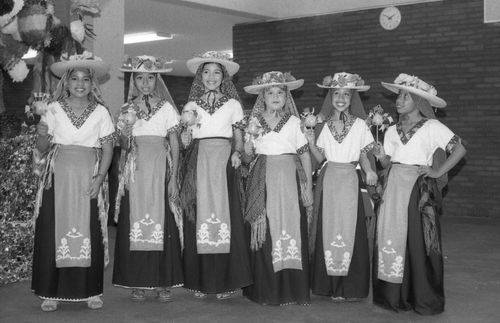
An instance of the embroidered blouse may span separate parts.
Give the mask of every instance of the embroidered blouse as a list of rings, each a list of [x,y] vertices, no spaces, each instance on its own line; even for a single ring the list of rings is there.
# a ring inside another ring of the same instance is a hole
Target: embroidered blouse
[[[341,163],[359,162],[361,152],[367,152],[374,147],[374,140],[373,136],[365,122],[361,119],[351,115],[345,124],[344,129],[341,133],[337,133],[330,121],[327,121],[318,137],[316,144],[318,147],[324,150],[326,159],[329,161]]]
[[[255,140],[255,150],[257,154],[272,155],[277,155],[293,153],[301,154],[308,151],[308,147],[307,140],[301,130],[301,124],[300,119],[287,113],[281,119],[276,126],[272,130],[261,115],[256,116],[264,130],[264,134],[259,138]]]
[[[403,164],[416,165],[421,165],[432,166],[433,156],[436,149],[441,148],[449,152],[452,151],[459,139],[451,130],[439,121],[435,119],[426,119],[424,118],[405,134],[403,132],[399,124],[389,127],[384,136],[384,149],[386,154],[391,156],[391,162],[398,162]]]
[[[195,108],[200,118],[200,127],[193,127],[193,138],[222,137],[231,138],[233,135],[232,129],[234,125],[243,120],[244,116],[243,110],[240,103],[234,99],[230,99],[224,96],[217,101],[215,105],[216,109],[212,110],[207,108],[199,100],[195,101],[191,101],[186,104],[186,108]]]
[[[109,112],[105,107],[97,103],[93,103],[86,107],[81,116],[77,117],[65,101],[55,101],[49,104],[47,111],[40,119],[48,125],[48,133],[52,138],[53,143],[65,145],[76,145],[90,147],[101,147],[102,143],[111,142],[116,139],[116,134],[113,122]]]
[[[134,136],[156,136],[165,137],[174,129],[178,126],[180,117],[175,108],[167,101],[162,100],[153,107],[150,114],[142,111],[136,115],[138,118],[133,127],[132,134]]]

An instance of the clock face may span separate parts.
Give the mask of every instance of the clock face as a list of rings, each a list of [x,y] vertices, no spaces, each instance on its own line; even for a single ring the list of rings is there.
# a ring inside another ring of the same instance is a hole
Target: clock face
[[[388,30],[392,30],[398,27],[401,21],[401,14],[398,8],[394,7],[388,7],[384,9],[383,9],[381,13],[379,18],[380,24],[384,29]]]

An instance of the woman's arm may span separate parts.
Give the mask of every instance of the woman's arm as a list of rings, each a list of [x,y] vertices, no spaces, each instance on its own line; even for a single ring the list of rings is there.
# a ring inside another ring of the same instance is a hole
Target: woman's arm
[[[307,190],[308,200],[304,205],[304,207],[308,207],[312,205],[313,204],[312,183],[312,169],[311,158],[309,152],[306,152],[298,156],[299,157],[305,172],[307,181]]]
[[[179,143],[178,139],[177,132],[174,131],[169,134],[169,141],[171,149],[172,169],[172,173],[170,179],[168,183],[168,191],[171,196],[175,198],[179,195],[177,181],[178,170],[179,150]]]
[[[366,184],[372,186],[376,185],[378,177],[374,170],[372,169],[370,161],[368,158],[366,153],[361,153],[360,158],[360,164],[362,168],[366,175]]]
[[[44,153],[49,149],[50,145],[49,137],[48,132],[48,125],[44,122],[42,121],[37,124],[37,133],[38,135],[36,139],[36,148],[39,152]]]
[[[382,144],[378,142],[374,145],[373,152],[374,155],[380,163],[383,168],[388,168],[391,163],[391,156],[387,155],[386,154]]]
[[[418,170],[419,174],[427,177],[436,178],[440,177],[452,169],[466,154],[466,150],[462,143],[458,142],[453,151],[443,164],[438,169],[434,169],[429,166],[420,166]]]
[[[237,168],[241,165],[241,160],[243,149],[243,145],[242,132],[239,128],[233,127],[233,131],[234,145],[235,150],[232,155],[231,158],[232,167]]]
[[[87,193],[89,194],[91,198],[96,198],[99,191],[101,185],[105,178],[113,157],[113,142],[107,142],[102,145],[102,149],[103,153],[98,172],[94,177],[92,181],[91,185]]]
[[[255,156],[253,144],[251,140],[249,140],[244,142],[244,153],[242,156],[242,158],[243,162],[247,163],[247,164],[251,162]]]
[[[314,130],[310,129],[307,129],[304,134],[307,140],[311,154],[312,154],[318,163],[321,163],[325,158],[324,154],[320,151],[316,145],[315,140],[315,135]]]

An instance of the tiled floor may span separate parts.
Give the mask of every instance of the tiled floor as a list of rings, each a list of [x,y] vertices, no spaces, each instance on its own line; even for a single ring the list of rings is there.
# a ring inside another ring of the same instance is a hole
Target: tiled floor
[[[160,305],[151,295],[145,303],[132,303],[128,298],[128,291],[111,286],[111,267],[105,271],[104,309],[93,311],[86,308],[86,304],[61,304],[56,312],[44,313],[39,309],[40,301],[30,292],[30,281],[0,286],[0,322],[177,322],[354,322],[500,322],[500,219],[472,218],[455,218],[447,217],[442,220],[443,242],[445,257],[445,275],[446,309],[443,314],[430,317],[423,317],[412,312],[402,313],[390,312],[373,305],[370,298],[364,302],[354,303],[334,304],[326,298],[313,297],[311,306],[289,306],[283,307],[261,306],[249,301],[239,293],[231,299],[219,301],[212,297],[202,300],[195,300],[187,290],[180,288],[173,290],[174,302]],[[111,236],[115,235],[112,227]]]

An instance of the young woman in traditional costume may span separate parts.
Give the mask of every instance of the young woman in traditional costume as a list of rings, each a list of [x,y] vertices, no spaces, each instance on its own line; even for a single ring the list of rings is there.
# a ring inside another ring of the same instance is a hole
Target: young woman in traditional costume
[[[374,139],[364,120],[367,117],[358,92],[370,89],[358,75],[342,72],[324,78],[323,82],[319,87],[329,89],[324,105],[329,105],[332,112],[324,123],[316,141],[313,129],[306,130],[307,137],[312,154],[320,164],[325,158],[327,162],[323,168],[316,187],[313,228],[315,240],[311,242],[315,248],[312,256],[311,273],[312,293],[318,295],[329,296],[335,301],[341,301],[366,298],[369,291],[370,263],[364,207],[360,190],[360,178],[355,170],[359,162],[366,175],[366,184],[375,186],[377,177],[366,155],[374,146]]]
[[[243,220],[238,189],[239,182],[236,176],[236,169],[240,166],[243,147],[241,126],[244,115],[237,92],[230,78],[239,70],[239,65],[231,60],[228,56],[217,52],[208,52],[200,56],[188,60],[187,67],[195,76],[189,96],[189,102],[184,106],[183,115],[196,115],[196,124],[191,126],[182,134],[183,144],[189,144],[182,172],[181,202],[185,213],[184,230],[185,243],[184,256],[184,287],[194,291],[195,297],[202,298],[209,294],[217,294],[218,299],[228,298],[236,290],[251,284],[251,276],[247,243],[244,235]]]
[[[126,62],[121,70],[130,74],[128,101],[123,107],[119,122],[121,133],[122,149],[125,153],[122,157],[124,164],[120,171],[120,179],[115,218],[118,222],[113,275],[113,284],[118,287],[131,288],[131,299],[135,301],[144,301],[146,297],[146,290],[156,290],[157,301],[166,302],[171,300],[170,287],[182,285],[183,281],[180,232],[182,235],[182,215],[176,204],[178,197],[178,186],[177,175],[179,150],[177,132],[179,121],[179,116],[169,92],[160,74],[172,71],[165,66],[165,59],[148,56],[138,56]]]
[[[108,261],[107,244],[107,205],[102,188],[112,156],[115,129],[109,112],[103,103],[96,79],[106,74],[109,68],[107,64],[87,51],[80,55],[65,56],[51,66],[51,71],[61,79],[53,96],[56,101],[50,103],[37,127],[38,133],[36,148],[39,152],[47,154],[46,158],[47,162],[40,179],[35,212],[36,228],[33,261],[32,291],[43,300],[41,307],[43,311],[55,311],[59,301],[75,302],[86,301],[90,309],[102,308],[103,303],[100,297],[103,291],[103,270]]]
[[[437,199],[440,195],[435,179],[445,174],[459,162],[466,152],[459,138],[443,124],[436,119],[432,107],[441,108],[446,107],[446,102],[437,96],[436,88],[416,77],[401,73],[393,83],[382,82],[382,86],[397,94],[396,107],[399,117],[398,123],[388,128],[384,138],[384,144],[376,146],[375,154],[385,168],[391,166],[378,215],[376,247],[374,254],[373,296],[375,304],[394,310],[414,310],[418,313],[428,315],[444,312],[443,263],[439,222],[436,207]],[[433,153],[440,148],[447,151],[450,155],[439,167],[432,167]]]
[[[258,95],[249,120],[247,140],[245,144],[245,155],[251,159],[246,194],[245,218],[247,231],[251,240],[251,261],[254,284],[244,289],[244,295],[254,302],[267,305],[310,304],[307,220],[305,208],[312,208],[312,176],[311,163],[307,141],[302,131],[299,115],[290,91],[299,88],[303,83],[303,79],[297,80],[288,73],[274,72],[266,73],[254,80],[253,84],[244,88],[246,92]]]

